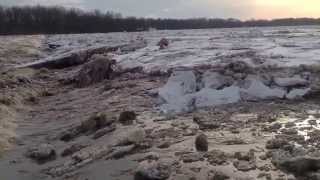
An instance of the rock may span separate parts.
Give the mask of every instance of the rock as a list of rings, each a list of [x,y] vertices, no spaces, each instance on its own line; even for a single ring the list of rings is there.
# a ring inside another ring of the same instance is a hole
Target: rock
[[[317,121],[318,120],[310,120],[307,122],[311,125],[316,126],[318,124]]]
[[[227,180],[231,178],[226,174],[221,172],[213,172],[214,175],[212,177],[211,176],[209,180]]]
[[[283,87],[304,87],[309,85],[309,82],[306,80],[298,76],[295,76],[291,78],[274,78],[274,81],[278,86]]]
[[[318,129],[314,130],[310,132],[308,132],[308,136],[310,137],[308,140],[308,142],[312,143],[319,142],[320,140],[320,130],[316,130]]]
[[[197,134],[198,130],[199,129],[187,129],[183,131],[183,136],[195,136]]]
[[[72,161],[75,163],[85,164],[90,162],[94,160],[94,159],[98,159],[110,154],[111,153],[113,152],[113,149],[108,146],[90,146],[85,149],[81,150],[78,152],[74,153],[71,157]],[[72,164],[70,165],[74,165],[76,164]],[[68,165],[67,163],[66,165]]]
[[[148,163],[144,163],[144,162],[141,164],[140,165],[135,173],[134,178],[134,180],[165,180],[169,178],[171,174],[171,168],[168,164],[155,161],[157,162]]]
[[[221,123],[220,123],[216,121],[211,119],[211,120],[206,119],[201,117],[193,117],[193,121],[198,124],[200,129],[203,130],[217,129],[219,128]]]
[[[161,143],[157,146],[157,147],[161,149],[166,149],[170,147],[171,146],[171,142],[170,141],[166,141]]]
[[[257,177],[258,179],[262,179],[261,178],[265,177],[266,180],[272,180],[272,175],[269,173],[260,173]]]
[[[296,126],[295,122],[289,122],[285,124],[285,128],[292,128]]]
[[[235,128],[231,128],[233,129],[230,129],[230,132],[233,134],[240,134],[240,130]]]
[[[305,137],[303,135],[295,134],[279,134],[275,136],[278,139],[282,139],[288,142],[292,141],[297,143],[300,144],[305,144]],[[289,146],[293,146],[289,144],[289,145],[284,146],[288,148]]]
[[[63,150],[63,152],[61,154],[62,157],[68,156],[74,154],[74,153],[79,151],[84,148],[88,146],[89,145],[79,144],[74,144],[69,147]]]
[[[47,175],[49,175],[55,178],[61,179],[64,175],[69,175],[73,173],[81,167],[90,163],[95,160],[100,159],[106,156],[111,153],[111,148],[108,146],[99,145],[101,146],[90,146],[75,153],[71,156],[72,157],[64,160],[64,161],[56,163],[54,166],[48,167],[41,172],[43,172]]]
[[[134,129],[128,130],[128,131],[124,136],[119,138],[118,142],[115,144],[121,146],[126,145],[124,146],[133,144],[137,145],[141,143],[145,140],[146,136],[146,134],[144,130],[140,128],[138,129]]]
[[[301,78],[308,80],[310,80],[312,75],[312,73],[310,72],[303,72],[300,74]]]
[[[51,49],[56,49],[62,46],[59,44],[50,44],[49,42],[48,47]]]
[[[208,139],[206,135],[205,134],[201,134],[197,136],[195,140],[195,146],[197,151],[204,152],[208,151]]]
[[[127,145],[129,146],[125,146],[117,147],[113,148],[111,153],[110,153],[106,159],[115,158],[113,159],[118,159],[122,158],[127,155],[131,153],[135,148],[135,145]]]
[[[226,69],[230,70],[235,73],[246,73],[248,72],[250,68],[249,68],[248,64],[242,61],[234,61],[236,62],[232,62],[228,64],[225,68]]]
[[[261,171],[263,171],[268,172],[272,170],[273,168],[271,164],[266,164],[262,165],[258,167],[257,168]],[[266,158],[265,160],[267,160]]]
[[[306,155],[299,156],[301,155],[295,156],[293,155],[283,151],[278,151],[274,153],[273,152],[272,162],[275,166],[288,172],[292,173],[297,176],[304,176],[310,173],[320,170],[320,158],[318,157],[313,157]]]
[[[275,123],[271,124],[271,125],[264,128],[263,130],[270,132],[278,132],[280,128],[281,129],[282,128],[282,124],[278,123]]]
[[[108,115],[104,113],[98,113],[92,116],[87,120],[82,122],[80,126],[77,127],[78,131],[81,133],[94,132],[107,126],[109,126],[116,121],[115,120],[112,116],[112,118],[108,117]]]
[[[145,154],[144,154],[142,158],[138,158],[137,161],[140,162],[148,160],[149,161],[158,161],[160,157],[160,155],[158,153],[154,152],[150,152]]]
[[[80,134],[78,130],[75,128],[71,128],[73,129],[70,129],[61,133],[59,136],[60,136],[59,138],[61,141],[68,142],[75,138],[76,137]]]
[[[262,154],[264,155],[259,156],[260,159],[264,161],[268,159],[267,155],[266,154]]]
[[[133,124],[133,122],[136,118],[137,116],[135,112],[133,111],[125,111],[121,113],[118,120],[120,120],[118,121],[124,125],[129,125]]]
[[[202,161],[204,160],[202,155],[198,153],[190,153],[182,155],[181,160],[185,163],[190,163],[195,162]]]
[[[20,75],[18,75],[15,77],[17,82],[20,84],[20,83],[23,84],[28,84],[32,83],[32,80],[28,77]]]
[[[255,159],[254,152],[252,151],[248,152],[236,152],[234,155],[235,158],[239,160],[248,161],[253,161]]]
[[[281,133],[287,135],[297,135],[298,133],[298,131],[294,129],[281,129]]]
[[[318,172],[313,172],[309,173],[303,177],[298,177],[304,180],[319,180],[320,178],[320,173]],[[296,180],[295,178],[294,180]]]
[[[60,135],[60,140],[67,142],[70,141],[75,138],[84,134],[88,135],[94,133],[99,130],[111,125],[115,122],[115,118],[113,117],[108,117],[108,115],[104,113],[97,113],[89,118],[89,119],[82,122],[81,123],[81,124],[64,132]],[[102,131],[100,131],[99,134],[101,135]],[[112,130],[112,127],[110,127],[110,130]]]
[[[164,38],[162,38],[158,43],[157,45],[160,47],[160,50],[167,48],[169,46],[169,42],[168,39]]]
[[[256,169],[256,162],[254,152],[255,151],[251,150],[250,151],[246,153],[242,152],[236,152],[234,156],[234,157],[238,160],[234,162],[234,166],[240,171],[248,171]]]
[[[258,115],[257,120],[261,122],[267,122],[271,123],[276,121],[277,119],[277,115],[272,112],[264,112],[266,113],[262,113]],[[281,124],[280,125],[281,127]]]
[[[229,145],[235,145],[248,144],[245,142],[246,141],[238,137],[233,137],[235,138],[228,139],[222,142],[222,144]]]
[[[287,145],[289,145],[289,142],[287,140],[281,139],[270,139],[272,140],[267,141],[266,146],[267,149],[278,149],[282,148]]]
[[[170,127],[166,128],[156,130],[158,129],[155,129],[153,130],[150,135],[151,138],[156,139],[163,138],[161,139],[168,138],[172,138],[177,139],[181,138],[182,134],[181,134],[182,132],[181,131],[177,131],[177,129]]]
[[[250,161],[246,161],[240,160],[238,161],[236,161],[232,164],[240,171],[246,171],[255,170],[256,168],[256,166],[255,162]]]
[[[53,146],[49,144],[40,144],[39,146],[32,148],[27,151],[26,156],[35,160],[40,163],[55,159],[56,155],[56,152]]]
[[[93,136],[92,138],[95,139],[97,139],[106,135],[107,134],[116,130],[116,126],[115,125],[111,125],[108,127],[106,127],[97,131]]]
[[[224,152],[220,150],[213,150],[207,153],[203,156],[207,158],[209,163],[214,166],[219,165],[223,165],[227,163],[228,159],[228,155]]]
[[[115,60],[112,60],[107,57],[101,55],[97,55],[92,57],[92,60],[85,64],[83,66],[75,78],[75,80],[77,87],[84,87],[97,83],[101,82],[106,79],[111,79],[112,76],[114,72],[113,66],[116,64]]]
[[[246,79],[247,75],[248,74],[242,73],[236,73],[232,75],[233,79],[238,80],[242,80]]]

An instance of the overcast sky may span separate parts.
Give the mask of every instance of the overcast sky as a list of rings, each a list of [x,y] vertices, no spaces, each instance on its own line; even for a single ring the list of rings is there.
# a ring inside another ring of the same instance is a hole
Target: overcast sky
[[[254,18],[256,19],[261,18],[268,19],[290,17],[320,17],[320,0],[0,0],[0,4],[8,6],[15,5],[58,5],[68,7],[74,7],[86,10],[98,9],[102,11],[110,11],[119,12],[126,16],[153,17],[186,18],[193,17],[204,17],[227,18],[249,19]]]

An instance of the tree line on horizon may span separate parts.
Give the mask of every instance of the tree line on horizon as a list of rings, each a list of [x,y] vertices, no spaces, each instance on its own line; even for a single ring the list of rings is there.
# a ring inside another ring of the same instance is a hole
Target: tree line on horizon
[[[126,32],[141,31],[145,31],[151,28],[161,30],[193,29],[214,28],[254,27],[273,26],[288,26],[311,25],[320,25],[320,18],[292,18],[269,20],[251,20],[243,21],[236,19],[219,19],[197,18],[187,19],[147,18],[125,17],[118,13],[110,12],[103,13],[97,10],[89,12],[74,8],[68,9],[63,7],[31,6],[26,6],[6,7],[0,6],[0,35],[23,34],[59,34],[82,33],[98,33],[119,32],[128,31]]]

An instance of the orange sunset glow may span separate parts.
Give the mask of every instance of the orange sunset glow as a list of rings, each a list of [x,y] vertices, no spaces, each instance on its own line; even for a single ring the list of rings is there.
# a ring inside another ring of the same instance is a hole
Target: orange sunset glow
[[[254,10],[252,16],[258,18],[267,18],[267,19],[283,17],[320,17],[320,1],[318,0],[254,0]]]

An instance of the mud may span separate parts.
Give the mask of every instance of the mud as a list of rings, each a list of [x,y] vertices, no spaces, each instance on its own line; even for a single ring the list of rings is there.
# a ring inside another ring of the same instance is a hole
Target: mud
[[[5,129],[14,135],[5,139],[8,145],[0,160],[0,179],[31,180],[55,179],[76,180],[129,179],[157,178],[173,180],[242,179],[318,179],[319,173],[318,145],[320,121],[318,82],[319,72],[316,66],[276,67],[255,69],[242,63],[236,65],[229,62],[219,66],[197,65],[190,67],[177,67],[166,72],[158,71],[150,72],[143,68],[127,68],[121,63],[113,70],[117,73],[111,78],[105,77],[79,88],[73,80],[86,64],[56,69],[14,69],[4,71],[1,77],[1,92],[4,98],[0,101],[1,107],[8,110],[7,116],[1,116],[1,125],[9,121],[14,127],[4,125],[0,133],[6,133]],[[235,87],[239,89],[246,89],[247,96],[240,96],[242,100],[227,103],[231,93],[222,93],[218,104],[210,104],[205,97],[216,97],[218,92]],[[259,98],[267,92],[265,89],[281,89],[282,98]],[[165,104],[179,109],[193,107],[182,113],[167,113],[159,110]],[[196,94],[202,101],[184,102],[189,94]],[[171,39],[170,46],[158,51],[169,51],[175,44]],[[142,50],[133,46],[133,51],[124,52],[128,55]],[[249,33],[255,38],[262,36],[259,31]],[[256,81],[248,84],[244,81],[254,77]],[[246,57],[254,59],[256,55],[246,53]],[[55,54],[55,52],[43,51],[44,54]],[[57,47],[56,52],[62,52],[61,47]],[[3,117],[11,117],[6,122]],[[229,59],[229,55],[222,57]]]

